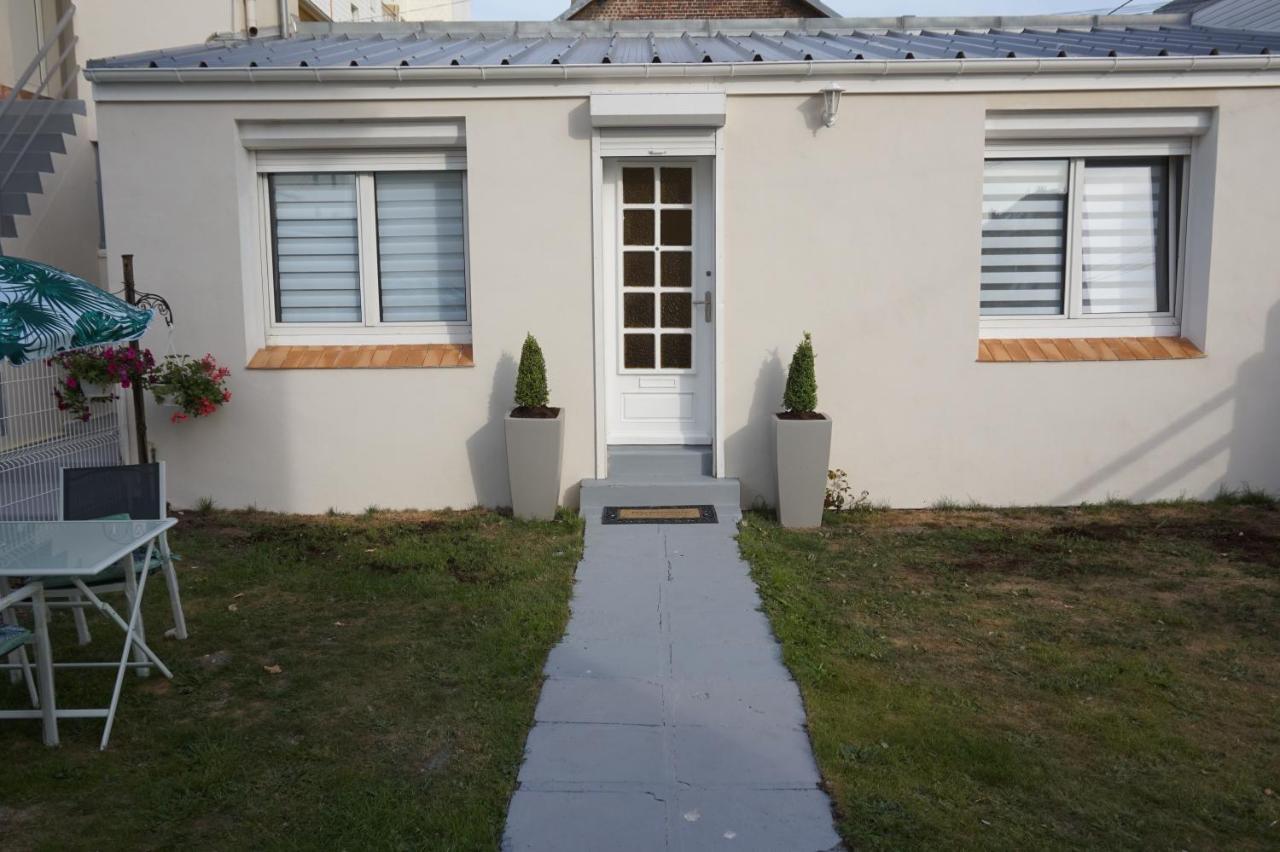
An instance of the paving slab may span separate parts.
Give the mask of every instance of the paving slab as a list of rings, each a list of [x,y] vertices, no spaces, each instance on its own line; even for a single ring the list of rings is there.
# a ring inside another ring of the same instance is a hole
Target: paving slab
[[[829,850],[839,848],[828,798],[822,788],[805,727],[801,696],[787,670],[734,537],[740,514],[735,506],[718,507],[719,523],[703,525],[604,525],[588,516],[583,560],[578,567],[570,621],[565,636],[546,661],[544,684],[503,835],[506,852],[546,850]]]
[[[603,792],[573,793],[518,790],[513,797],[509,810],[503,849],[512,852],[565,852],[569,850],[614,850],[618,852],[650,852],[667,848],[665,803],[649,794],[641,792]]]

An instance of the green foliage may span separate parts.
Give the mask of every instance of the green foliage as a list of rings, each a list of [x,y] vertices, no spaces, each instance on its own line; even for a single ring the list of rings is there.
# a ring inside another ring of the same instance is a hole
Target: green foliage
[[[517,407],[534,408],[548,406],[549,394],[544,357],[541,348],[532,334],[528,334],[523,345],[517,374],[515,392],[515,403]]]
[[[817,408],[817,389],[814,356],[810,333],[805,332],[803,339],[796,349],[791,362],[784,394],[783,404],[786,411],[797,413],[814,413]]]

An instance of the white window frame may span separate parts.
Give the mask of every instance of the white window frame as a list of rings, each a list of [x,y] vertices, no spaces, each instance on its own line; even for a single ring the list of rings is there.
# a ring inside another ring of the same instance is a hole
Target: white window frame
[[[258,151],[253,155],[258,195],[261,278],[261,305],[265,321],[266,345],[416,345],[436,343],[466,344],[472,341],[471,322],[472,310],[468,184],[465,149],[400,151]],[[383,322],[381,316],[375,178],[380,172],[460,171],[462,175],[464,270],[467,317],[466,321],[418,322]],[[357,188],[358,245],[361,288],[361,323],[287,323],[278,321],[269,176],[290,173],[338,173],[355,175]]]
[[[1191,189],[1192,139],[1185,137],[1152,140],[1125,138],[1095,141],[1076,140],[992,139],[988,138],[984,161],[1007,159],[1067,159],[1069,166],[1064,281],[1064,312],[1054,316],[979,316],[979,337],[989,339],[1036,337],[1181,337],[1185,282],[1185,264]],[[1089,315],[1083,311],[1082,248],[1081,217],[1076,215],[1076,206],[1083,197],[1086,159],[1127,159],[1131,158],[1171,158],[1171,166],[1178,168],[1177,182],[1170,180],[1171,187],[1176,187],[1177,197],[1170,199],[1168,272],[1170,309],[1164,312]]]

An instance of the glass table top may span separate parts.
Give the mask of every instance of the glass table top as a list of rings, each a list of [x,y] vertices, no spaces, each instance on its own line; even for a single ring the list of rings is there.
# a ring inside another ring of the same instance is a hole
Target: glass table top
[[[54,576],[93,576],[176,524],[178,519],[168,518],[161,520],[0,522],[0,575],[36,578]]]

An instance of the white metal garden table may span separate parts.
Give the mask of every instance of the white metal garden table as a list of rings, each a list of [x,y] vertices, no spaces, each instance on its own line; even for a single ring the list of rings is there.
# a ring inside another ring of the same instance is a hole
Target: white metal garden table
[[[124,645],[118,662],[54,664],[49,657],[47,635],[39,636],[44,629],[43,612],[36,615],[37,646],[43,641],[45,652],[37,662],[42,688],[41,709],[0,711],[0,719],[23,719],[42,718],[45,722],[45,742],[50,745],[58,744],[57,723],[58,718],[105,718],[105,725],[100,748],[105,749],[108,743],[126,671],[131,667],[147,668],[153,665],[170,679],[173,673],[145,642],[139,626],[141,606],[149,570],[137,572],[137,584],[127,622],[84,583],[124,559],[126,579],[134,576],[133,553],[145,547],[144,565],[150,567],[159,536],[177,524],[176,518],[157,520],[0,522],[0,578],[26,578],[26,586],[6,599],[22,595],[40,603],[43,597],[42,580],[67,577],[93,607],[100,611],[125,632]],[[106,708],[57,709],[52,680],[53,668],[115,667],[117,671],[110,703]],[[130,663],[130,651],[136,651],[140,660]],[[161,549],[162,559],[171,559],[165,547]]]

